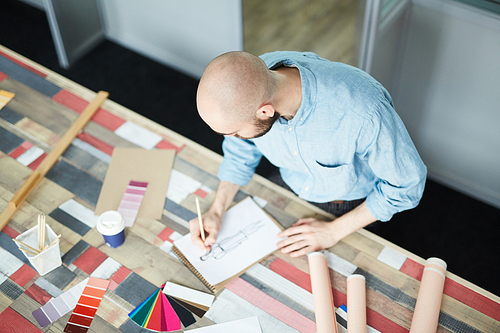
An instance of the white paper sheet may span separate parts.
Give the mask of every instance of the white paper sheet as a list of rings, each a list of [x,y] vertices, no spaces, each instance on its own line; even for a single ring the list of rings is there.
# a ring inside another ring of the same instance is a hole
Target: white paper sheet
[[[195,329],[186,332],[207,333],[233,333],[237,331],[239,333],[262,333],[259,322],[258,317],[257,316],[246,318],[224,323]]]
[[[251,198],[246,198],[226,212],[223,218],[220,232],[210,253],[206,256],[203,250],[193,245],[189,233],[173,243],[180,250],[189,261],[211,285],[215,285],[235,275],[262,258],[276,250],[276,245],[279,240],[276,236],[281,230]]]

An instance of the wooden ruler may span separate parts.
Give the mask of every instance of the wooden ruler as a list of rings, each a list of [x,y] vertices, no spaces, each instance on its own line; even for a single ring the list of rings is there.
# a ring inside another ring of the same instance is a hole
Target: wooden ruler
[[[6,225],[31,192],[45,176],[62,154],[68,147],[76,136],[83,128],[102,104],[108,97],[108,92],[100,91],[93,100],[86,108],[75,122],[64,135],[53,150],[49,153],[36,170],[35,169],[26,181],[10,200],[9,204],[0,216],[0,231]]]

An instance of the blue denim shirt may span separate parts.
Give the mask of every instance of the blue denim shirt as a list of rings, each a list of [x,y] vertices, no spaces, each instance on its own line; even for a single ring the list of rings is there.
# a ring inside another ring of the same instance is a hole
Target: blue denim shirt
[[[245,186],[250,180],[263,154],[272,164],[280,168],[281,177],[299,197],[312,202],[328,202],[334,200],[354,200],[366,197],[366,205],[374,217],[381,221],[388,221],[395,213],[415,207],[419,202],[423,193],[426,177],[426,169],[404,125],[394,109],[391,96],[377,81],[363,71],[347,65],[322,59],[313,53],[283,52],[264,53],[261,57],[271,70],[283,65],[297,67],[300,73],[302,88],[302,101],[296,115],[289,121],[279,117],[268,133],[259,138],[246,140],[227,136],[223,142],[224,158],[218,173],[219,179]]]

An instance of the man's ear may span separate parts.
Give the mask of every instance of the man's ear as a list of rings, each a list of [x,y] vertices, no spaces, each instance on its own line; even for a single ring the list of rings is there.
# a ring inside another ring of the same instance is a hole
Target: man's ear
[[[258,109],[256,113],[256,117],[261,120],[266,120],[273,117],[276,111],[272,105],[268,103],[267,103],[265,104],[264,104]]]

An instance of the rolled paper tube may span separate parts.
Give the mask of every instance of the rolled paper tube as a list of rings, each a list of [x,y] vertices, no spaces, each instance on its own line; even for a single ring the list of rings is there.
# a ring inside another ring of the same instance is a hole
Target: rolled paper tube
[[[314,252],[308,255],[312,291],[315,311],[315,315],[317,330],[318,333],[337,333],[337,326],[334,307],[329,271],[326,258],[321,252]]]
[[[359,274],[355,274],[347,277],[347,331],[350,333],[367,333],[366,318],[366,296],[365,277]]]
[[[437,330],[445,279],[447,265],[443,260],[436,258],[429,258],[426,263],[421,282],[411,326],[410,329],[410,333],[421,333],[436,332]]]

